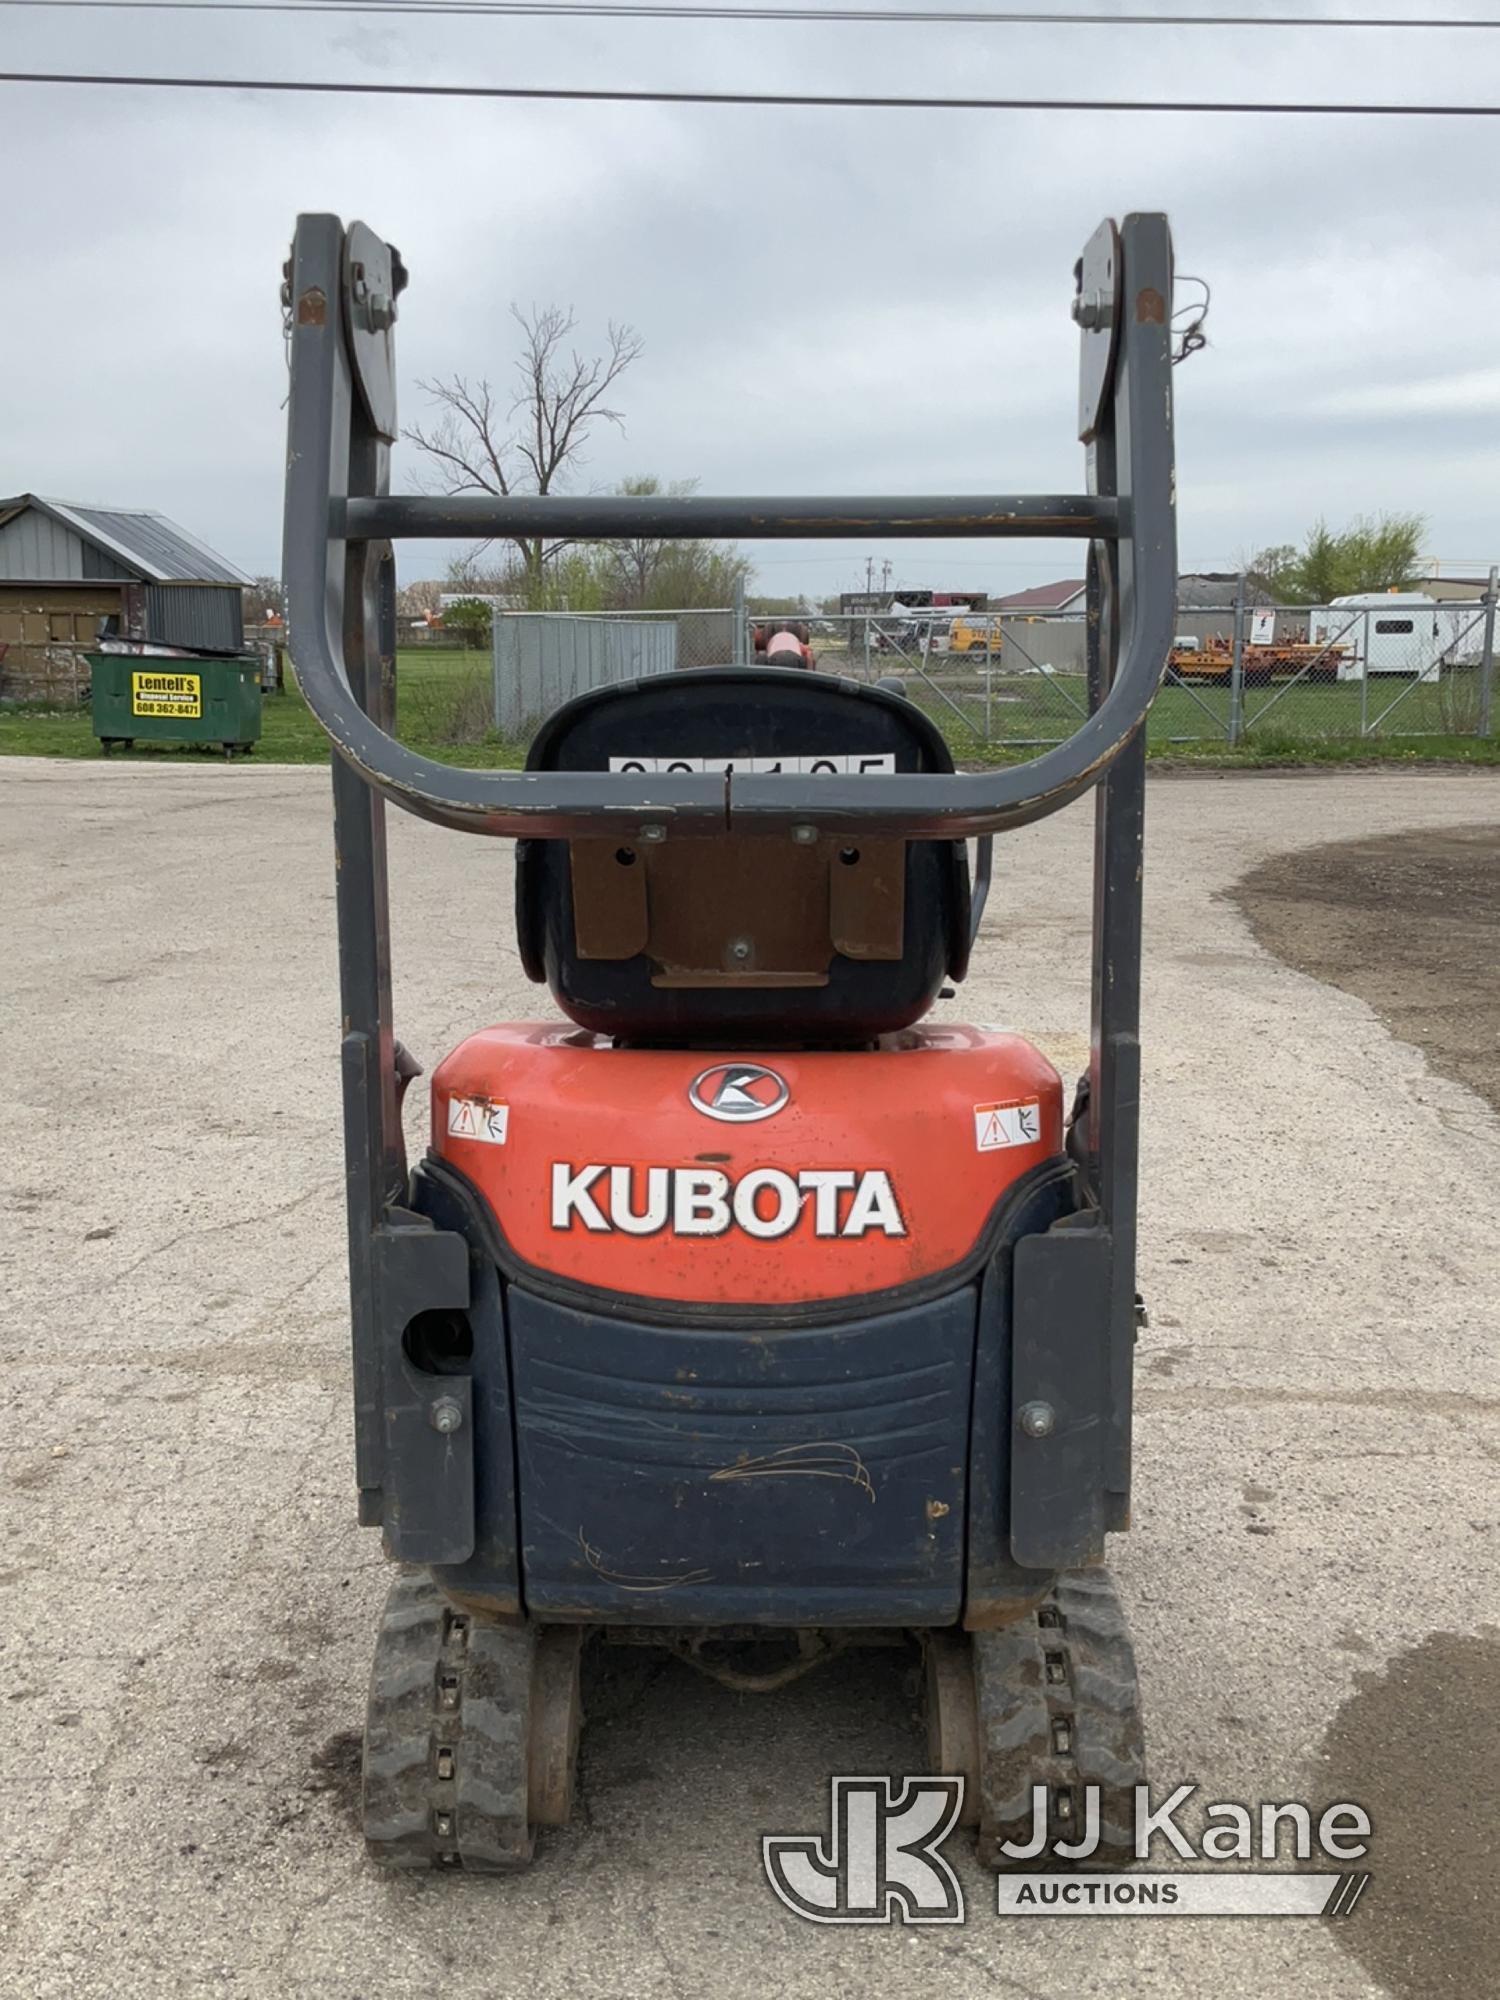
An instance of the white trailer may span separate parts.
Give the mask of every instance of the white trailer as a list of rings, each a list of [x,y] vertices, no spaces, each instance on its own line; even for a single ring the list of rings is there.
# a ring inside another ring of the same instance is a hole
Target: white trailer
[[[1483,649],[1484,605],[1471,602],[1441,602],[1419,592],[1372,592],[1343,596],[1310,612],[1308,637],[1312,643],[1340,647],[1337,676],[1340,681],[1358,681],[1366,676],[1398,675],[1435,683],[1447,667],[1478,665]]]

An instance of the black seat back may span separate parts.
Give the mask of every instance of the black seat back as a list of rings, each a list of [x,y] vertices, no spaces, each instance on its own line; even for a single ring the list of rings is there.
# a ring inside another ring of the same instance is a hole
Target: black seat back
[[[530,977],[548,984],[559,1007],[579,1025],[632,1043],[859,1043],[909,1025],[927,1011],[946,977],[962,978],[969,953],[969,876],[963,842],[817,839],[727,833],[624,845],[614,838],[518,842],[517,919],[522,960]],[[733,766],[876,773],[952,771],[951,755],[932,721],[903,696],[817,674],[763,667],[699,669],[597,689],[559,709],[540,729],[528,756],[528,769],[693,771]]]

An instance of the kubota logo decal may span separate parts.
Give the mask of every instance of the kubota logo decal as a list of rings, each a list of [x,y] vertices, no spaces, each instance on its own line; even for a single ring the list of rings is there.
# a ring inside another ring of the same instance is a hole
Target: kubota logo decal
[[[795,1175],[772,1168],[755,1169],[735,1181],[720,1169],[557,1164],[551,1168],[551,1224],[554,1229],[650,1236],[665,1232],[680,1236],[718,1237],[735,1230],[762,1240],[787,1236],[810,1210],[815,1237],[851,1239],[874,1231],[889,1237],[906,1237],[907,1228],[889,1174],[882,1170],[804,1169]]]
[[[758,1065],[740,1062],[729,1062],[716,1065],[700,1074],[689,1088],[689,1099],[695,1108],[708,1117],[725,1122],[747,1123],[767,1119],[788,1104],[790,1093],[787,1084],[776,1072]]]

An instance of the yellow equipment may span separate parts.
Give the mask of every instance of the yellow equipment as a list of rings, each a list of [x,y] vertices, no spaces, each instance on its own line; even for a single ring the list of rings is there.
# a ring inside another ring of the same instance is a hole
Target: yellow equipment
[[[997,659],[1001,651],[1000,620],[976,616],[956,616],[949,629],[948,650],[952,653],[980,652]]]

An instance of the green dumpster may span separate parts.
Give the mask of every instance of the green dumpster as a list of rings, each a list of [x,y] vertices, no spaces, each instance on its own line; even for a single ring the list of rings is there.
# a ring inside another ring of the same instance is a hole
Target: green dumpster
[[[92,727],[106,754],[118,743],[130,748],[135,743],[187,743],[220,747],[226,755],[249,750],[262,734],[261,662],[255,657],[165,657],[134,654],[90,653]]]

